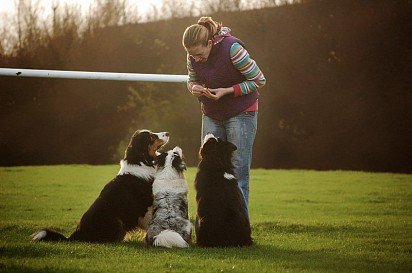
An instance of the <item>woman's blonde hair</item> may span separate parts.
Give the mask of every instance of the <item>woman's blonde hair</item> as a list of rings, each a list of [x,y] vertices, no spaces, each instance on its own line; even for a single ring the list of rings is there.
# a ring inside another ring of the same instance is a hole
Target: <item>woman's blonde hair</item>
[[[205,46],[207,45],[209,40],[212,40],[213,36],[217,33],[221,26],[221,23],[216,22],[210,17],[201,17],[196,24],[194,24],[186,28],[183,35],[182,44],[186,49],[198,46],[200,45]]]

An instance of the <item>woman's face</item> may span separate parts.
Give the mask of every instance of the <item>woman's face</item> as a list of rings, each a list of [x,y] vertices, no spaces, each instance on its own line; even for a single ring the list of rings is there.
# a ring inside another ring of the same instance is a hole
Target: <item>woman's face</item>
[[[207,45],[205,46],[201,45],[190,48],[187,49],[187,53],[196,61],[194,62],[206,62],[210,54],[210,53],[212,46],[212,42],[213,41],[209,40]]]

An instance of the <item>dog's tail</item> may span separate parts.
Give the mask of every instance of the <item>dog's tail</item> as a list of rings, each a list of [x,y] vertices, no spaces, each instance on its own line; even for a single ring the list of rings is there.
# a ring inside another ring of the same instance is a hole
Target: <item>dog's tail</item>
[[[31,235],[32,240],[37,242],[40,241],[68,241],[69,239],[67,238],[62,234],[58,232],[51,230],[47,229],[43,229],[39,231],[38,231]]]
[[[163,230],[161,233],[156,236],[154,236],[154,240],[153,245],[157,247],[163,247],[170,248],[175,247],[184,248],[189,247],[189,244],[184,240],[180,234],[172,230]]]

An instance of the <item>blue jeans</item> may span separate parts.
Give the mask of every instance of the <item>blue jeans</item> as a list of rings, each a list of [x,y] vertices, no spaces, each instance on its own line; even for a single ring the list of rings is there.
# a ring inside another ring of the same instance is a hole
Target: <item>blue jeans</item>
[[[202,117],[202,121],[201,144],[204,138],[207,133],[212,133],[216,136],[228,141],[236,145],[238,149],[234,152],[233,161],[235,175],[238,181],[238,185],[243,195],[246,205],[246,215],[248,218],[249,191],[249,176],[252,157],[252,150],[257,128],[257,122],[258,112],[256,111],[242,113],[236,116],[223,121],[215,120],[204,115]]]

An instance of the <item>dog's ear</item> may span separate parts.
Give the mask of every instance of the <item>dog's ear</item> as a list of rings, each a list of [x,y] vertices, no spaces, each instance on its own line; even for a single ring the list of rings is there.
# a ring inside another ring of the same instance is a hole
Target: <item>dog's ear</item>
[[[131,164],[136,164],[140,162],[142,162],[148,165],[152,165],[152,160],[149,155],[148,152],[148,146],[150,143],[150,132],[146,130],[137,130],[133,135],[125,152],[125,156],[124,159],[128,161]]]
[[[226,143],[228,150],[232,152],[237,150],[237,146],[234,144],[230,142],[227,142],[227,145]]]
[[[175,154],[176,153],[181,157],[183,157],[183,153],[181,148],[177,146],[172,150]]]
[[[127,149],[129,150],[133,150],[139,153],[146,153],[148,145],[151,143],[151,132],[144,130],[142,131],[136,131],[133,135],[131,139]]]
[[[175,169],[181,172],[182,172],[187,169],[186,166],[186,164],[180,156],[176,156],[173,160],[172,165]]]

